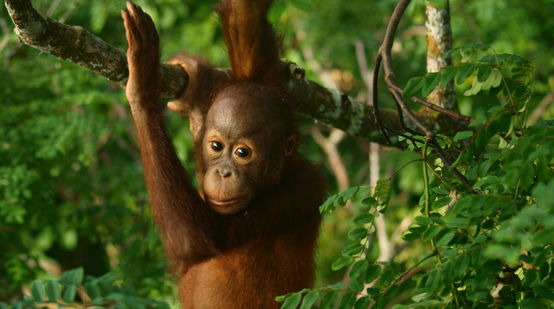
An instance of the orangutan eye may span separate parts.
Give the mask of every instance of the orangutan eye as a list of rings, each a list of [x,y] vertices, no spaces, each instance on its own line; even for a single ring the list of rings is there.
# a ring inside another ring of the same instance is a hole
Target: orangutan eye
[[[211,143],[210,141],[210,145],[212,149],[213,150],[217,152],[222,151],[224,147],[222,143],[216,141],[212,141]]]
[[[235,151],[235,153],[238,157],[245,158],[249,156],[250,155],[250,151],[248,149],[244,148],[237,148]]]

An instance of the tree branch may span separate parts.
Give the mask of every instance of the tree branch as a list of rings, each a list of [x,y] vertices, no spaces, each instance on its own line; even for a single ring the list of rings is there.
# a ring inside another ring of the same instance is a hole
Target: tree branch
[[[107,43],[81,27],[63,24],[40,14],[33,8],[29,0],[5,0],[5,6],[15,26],[14,30],[22,42],[41,51],[84,67],[104,77],[122,87],[126,85],[128,74],[127,62],[125,53],[111,46]],[[183,93],[188,81],[188,74],[179,66],[163,64],[161,68],[162,82],[162,97],[171,98],[178,96]]]
[[[34,9],[29,0],[4,0],[8,12],[15,25],[15,32],[22,42],[43,52],[74,63],[84,67],[104,77],[122,87],[126,84],[128,73],[127,63],[125,53],[110,45],[104,41],[81,27],[62,24],[48,17],[43,16]],[[287,90],[293,99],[293,103],[299,112],[330,126],[341,129],[351,135],[360,137],[380,143],[387,143],[386,139],[380,130],[381,125],[389,130],[389,138],[393,146],[401,146],[399,142],[392,138],[394,135],[403,134],[406,130],[396,110],[375,108],[356,101],[345,94],[333,89],[323,87],[312,81],[297,76],[290,79]],[[169,99],[178,98],[184,91],[188,83],[189,75],[180,66],[165,64],[161,65],[162,97]],[[422,122],[434,123],[435,119],[430,115],[419,115]]]
[[[384,78],[389,91],[393,97],[397,105],[402,125],[407,131],[413,130],[404,125],[403,116],[406,115],[411,124],[421,132],[412,132],[416,134],[424,135],[428,144],[433,148],[446,167],[466,186],[469,191],[479,195],[481,192],[473,187],[467,178],[454,167],[436,140],[435,135],[429,128],[425,121],[421,118],[426,113],[420,113],[417,115],[410,109],[402,96],[403,89],[396,84],[394,72],[392,65],[392,60],[391,51],[396,30],[403,14],[411,0],[400,0],[397,4],[393,12],[386,30],[384,39],[379,51],[377,58],[375,71],[380,69],[378,64],[382,61],[384,73]],[[376,97],[377,93],[375,90],[373,99],[374,105],[378,101]],[[376,84],[376,79],[373,83]],[[393,130],[385,127],[388,130]]]
[[[530,124],[533,124],[537,122],[542,116],[547,109],[554,101],[554,91],[548,93],[540,102],[531,115],[528,120]]]

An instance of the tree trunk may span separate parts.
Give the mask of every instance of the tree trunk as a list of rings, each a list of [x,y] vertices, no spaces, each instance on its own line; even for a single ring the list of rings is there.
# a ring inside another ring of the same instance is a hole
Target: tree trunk
[[[451,59],[445,55],[452,47],[452,35],[450,19],[449,0],[443,0],[439,1],[426,1],[425,5],[426,11],[426,23],[425,21],[427,44],[427,73],[439,72],[442,68],[451,64]],[[445,88],[438,86],[428,96],[426,100],[441,107],[451,110],[457,110],[456,98],[454,90],[454,83],[450,81]]]

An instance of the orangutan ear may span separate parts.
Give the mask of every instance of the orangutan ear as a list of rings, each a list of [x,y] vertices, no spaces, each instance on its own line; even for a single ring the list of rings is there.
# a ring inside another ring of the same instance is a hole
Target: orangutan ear
[[[296,148],[297,142],[297,138],[295,134],[288,136],[286,141],[285,143],[284,152],[285,156],[289,156],[293,154]]]

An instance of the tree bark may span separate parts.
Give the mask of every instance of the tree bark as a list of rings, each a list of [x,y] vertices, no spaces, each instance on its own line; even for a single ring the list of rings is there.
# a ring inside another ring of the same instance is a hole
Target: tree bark
[[[125,86],[128,76],[128,70],[126,54],[110,45],[101,39],[81,27],[63,24],[40,14],[33,8],[29,0],[5,0],[5,6],[15,26],[14,31],[22,42],[43,52],[71,62],[84,67],[108,79],[121,87]],[[188,76],[184,70],[178,66],[163,64],[161,68],[162,81],[162,97],[171,98],[178,96],[183,93],[188,82]]]
[[[451,64],[451,59],[445,55],[452,47],[452,35],[450,17],[449,0],[442,0],[442,5],[428,1],[425,2],[426,14],[426,20],[425,25],[426,29],[427,49],[427,73],[438,72],[443,68]],[[449,110],[457,110],[456,98],[454,90],[454,83],[450,81],[445,88],[438,86],[427,96],[427,101]]]

